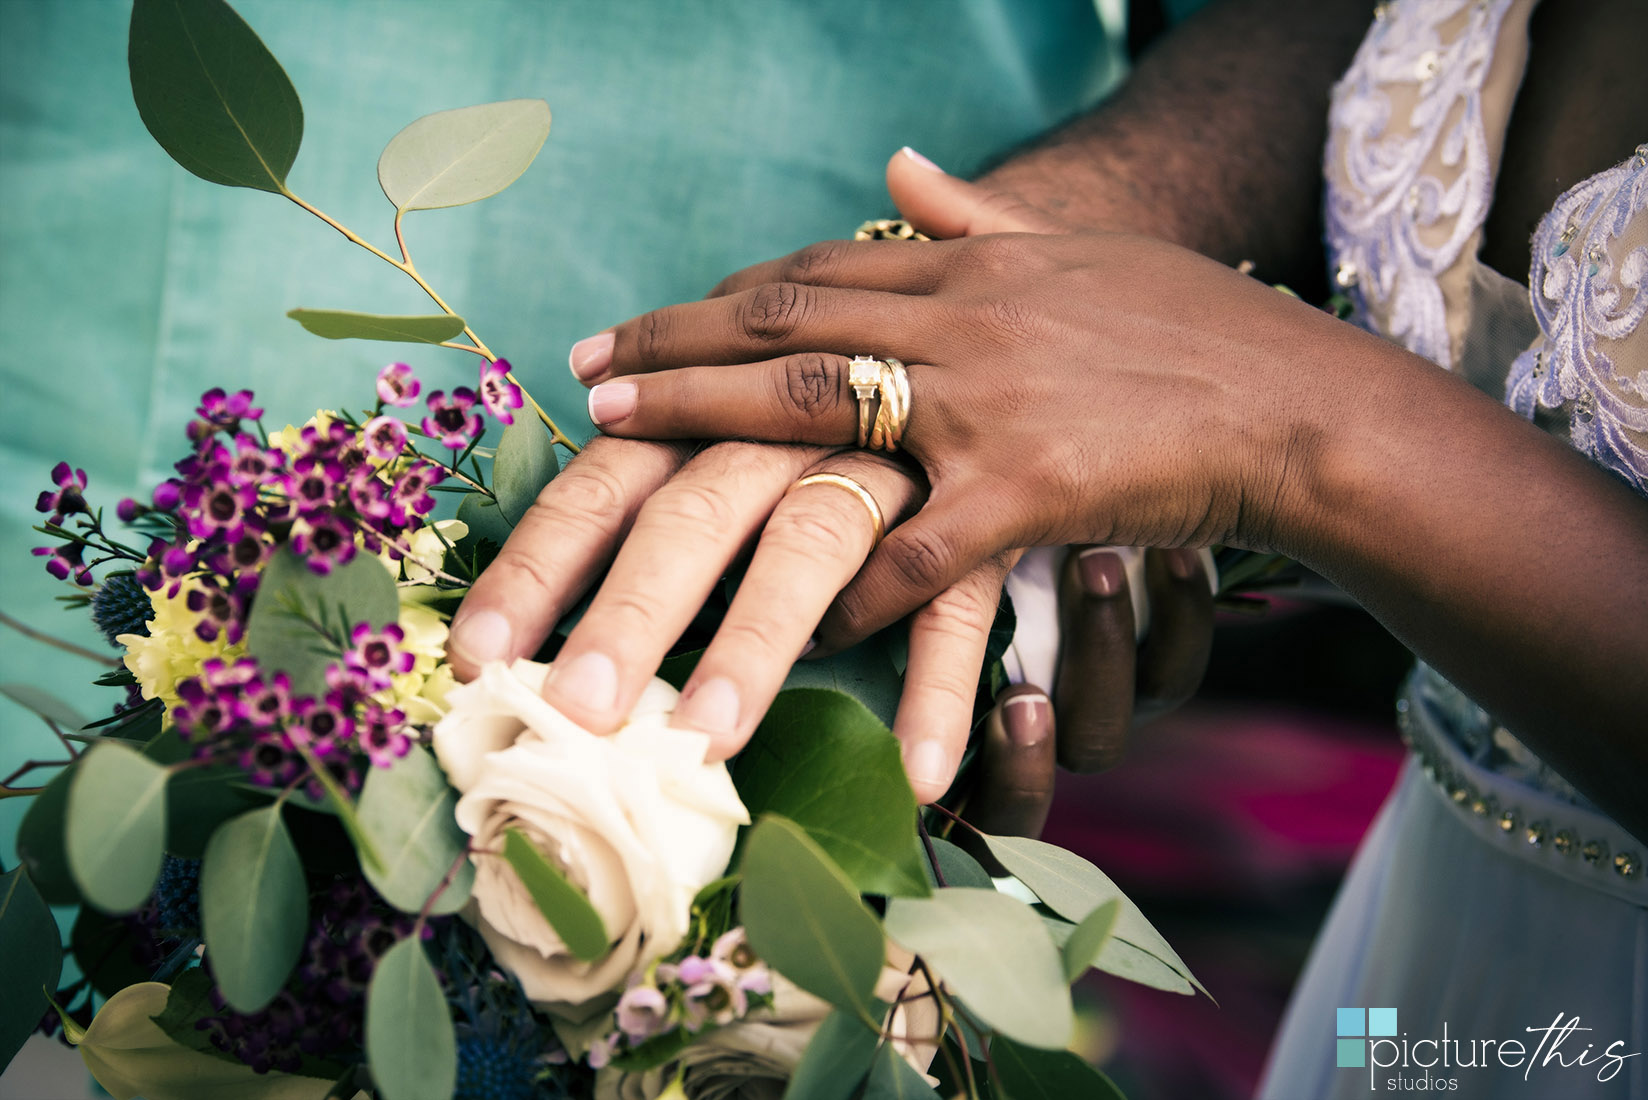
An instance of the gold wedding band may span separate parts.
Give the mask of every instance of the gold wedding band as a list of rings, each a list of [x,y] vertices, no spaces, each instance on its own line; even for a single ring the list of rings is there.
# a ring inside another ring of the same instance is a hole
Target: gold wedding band
[[[861,449],[868,446],[873,405],[880,389],[882,362],[872,357],[856,356],[849,362],[848,381],[855,393],[858,403],[858,425],[857,444]]]
[[[848,381],[858,401],[858,424],[857,445],[861,448],[896,452],[905,432],[910,414],[911,394],[907,371],[901,360],[891,357],[881,360],[865,356],[856,356],[849,361]],[[879,408],[873,404],[879,397]]]
[[[902,219],[879,219],[863,222],[853,235],[855,241],[880,240],[903,240],[930,241],[932,238],[916,230],[909,222]]]
[[[786,496],[804,486],[815,484],[827,485],[848,491],[858,498],[868,512],[872,521],[872,551],[880,542],[884,534],[884,520],[880,507],[870,492],[855,480],[845,475],[821,472],[807,475],[794,482],[786,492]]]

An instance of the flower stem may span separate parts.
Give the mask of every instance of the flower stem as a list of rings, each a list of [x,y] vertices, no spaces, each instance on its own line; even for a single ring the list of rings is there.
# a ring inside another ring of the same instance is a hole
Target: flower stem
[[[72,643],[41,632],[0,611],[0,624],[10,628],[32,639],[111,668],[123,667],[120,661],[95,652]]]

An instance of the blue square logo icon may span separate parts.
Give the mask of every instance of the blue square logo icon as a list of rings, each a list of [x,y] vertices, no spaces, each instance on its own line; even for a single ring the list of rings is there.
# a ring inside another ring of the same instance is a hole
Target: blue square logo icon
[[[1398,1035],[1397,1018],[1397,1010],[1393,1008],[1376,1008],[1370,1007],[1367,1011],[1367,1036],[1388,1036],[1393,1037]]]
[[[1337,1044],[1337,1068],[1363,1068],[1365,1064],[1365,1052],[1366,1044],[1365,1040],[1358,1038],[1341,1038],[1336,1040]]]
[[[1337,1035],[1343,1037],[1349,1036],[1360,1037],[1367,1034],[1365,1012],[1364,1008],[1349,1008],[1339,1007],[1337,1011]]]

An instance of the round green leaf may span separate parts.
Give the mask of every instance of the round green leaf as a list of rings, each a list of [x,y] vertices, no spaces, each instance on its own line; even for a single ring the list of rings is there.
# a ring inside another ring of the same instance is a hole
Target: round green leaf
[[[116,913],[134,911],[147,899],[158,876],[164,853],[166,818],[165,791],[169,775],[166,769],[130,747],[111,742],[94,746],[78,761],[68,795],[65,842],[70,869],[84,899],[106,911]]]
[[[136,922],[106,915],[89,906],[79,908],[70,933],[70,946],[76,963],[97,992],[106,997],[129,985],[149,980],[153,966],[144,966],[137,959],[139,928]],[[141,933],[144,944],[151,942],[148,933]]]
[[[1062,955],[1067,980],[1073,981],[1082,975],[1095,962],[1110,939],[1119,914],[1121,902],[1118,897],[1098,907],[1078,924],[1062,947]]]
[[[389,768],[372,767],[365,781],[356,810],[360,830],[371,845],[382,867],[361,860],[367,878],[385,899],[404,912],[419,913],[467,845],[467,837],[454,821],[455,795],[428,750],[416,746]],[[429,909],[438,915],[457,911],[468,900],[475,873],[474,865],[466,860]]]
[[[854,1014],[836,1008],[825,1018],[814,1033],[792,1075],[782,1100],[849,1100],[865,1077],[876,1050],[878,1035]]]
[[[504,429],[498,446],[493,468],[493,487],[501,513],[511,526],[518,524],[541,490],[558,473],[558,461],[549,431],[534,417],[517,415],[514,423]]]
[[[204,941],[220,991],[235,1010],[248,1014],[262,1009],[282,988],[298,958],[308,930],[307,888],[301,864],[277,804],[235,818],[218,828],[207,845],[200,881],[201,916]]]
[[[87,719],[72,706],[48,692],[33,685],[20,683],[0,683],[0,694],[44,719],[54,723],[64,732],[76,732],[87,725]]]
[[[886,954],[881,926],[859,898],[857,889],[817,843],[794,823],[776,815],[766,815],[750,832],[743,855],[740,912],[753,951],[797,985],[865,1021],[880,1018],[872,993]]]
[[[993,889],[994,883],[990,876],[974,858],[957,845],[941,837],[930,837],[939,875],[943,876],[943,886],[960,886]]]
[[[0,876],[0,964],[0,1069],[9,1063],[49,1009],[44,990],[56,990],[62,964],[60,934],[47,904],[21,866]]]
[[[339,652],[310,622],[324,624],[335,637],[346,636],[350,626],[364,622],[376,628],[398,621],[400,606],[394,578],[378,558],[362,554],[324,576],[313,573],[289,548],[283,548],[271,558],[263,573],[247,626],[247,648],[266,670],[286,671],[296,694],[319,695],[325,692],[325,668],[339,658]]]
[[[68,767],[58,772],[34,798],[20,823],[16,839],[17,854],[41,894],[50,905],[78,904],[82,898],[70,872],[65,844],[65,827],[69,788],[73,781],[74,767]]]
[[[143,122],[162,148],[187,170],[213,183],[285,193],[285,178],[297,154],[304,129],[300,99],[283,69],[241,17],[224,0],[135,0],[131,19],[128,58],[134,100]]]
[[[923,1075],[907,1062],[891,1043],[884,1043],[876,1052],[865,1087],[859,1100],[935,1100],[936,1092]],[[1015,1093],[1012,1100],[1019,1100]],[[1068,1094],[1072,1097],[1080,1094]]]
[[[1107,1076],[1076,1055],[1066,1051],[1051,1051],[1023,1045],[998,1037],[991,1045],[991,1057],[1005,1093],[1014,1100],[1070,1100],[1077,1097],[1087,1100],[1124,1100],[1124,1095]]]
[[[398,942],[379,960],[367,994],[365,1049],[373,1077],[383,1100],[448,1100],[456,1086],[457,1058],[455,1034],[442,988],[417,937]]]
[[[228,765],[187,768],[172,777],[167,789],[167,829],[166,852],[185,858],[196,859],[201,857],[212,834],[222,823],[239,814],[266,804],[270,801],[273,792],[249,786],[244,772]]]
[[[533,161],[549,133],[552,117],[547,102],[535,99],[519,99],[438,112],[415,120],[396,135],[381,153],[377,171],[384,193],[399,210],[431,209],[460,205],[486,198],[511,185]]]
[[[447,314],[405,316],[371,314],[356,312],[303,309],[288,310],[287,316],[299,322],[307,331],[327,339],[353,339],[436,344],[453,339],[464,331],[465,323],[463,317]]]
[[[1062,1049],[1069,1040],[1075,1018],[1060,956],[1033,908],[993,889],[946,888],[925,899],[896,898],[889,903],[885,921],[888,936],[925,959],[983,1023],[994,1030],[1031,1045]]]

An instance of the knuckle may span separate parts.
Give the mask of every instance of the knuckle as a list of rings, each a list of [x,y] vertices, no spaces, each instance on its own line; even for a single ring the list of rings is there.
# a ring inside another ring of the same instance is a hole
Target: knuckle
[[[805,505],[778,510],[769,521],[762,540],[770,540],[774,548],[794,555],[827,562],[836,562],[861,551],[859,540],[850,535],[852,518],[827,505],[816,509]]]
[[[509,540],[483,574],[483,579],[490,582],[513,603],[530,604],[557,602],[563,593],[565,577],[552,577],[548,563],[530,550],[518,544],[520,540]]]
[[[785,637],[786,631],[781,623],[765,618],[728,617],[717,629],[716,644],[730,646],[734,652],[753,655],[770,660],[772,655],[793,650],[795,644]]]
[[[655,366],[665,360],[670,336],[670,324],[664,311],[655,310],[638,317],[635,322],[635,355],[643,367]]]
[[[810,297],[804,285],[791,282],[767,283],[755,289],[745,304],[739,321],[745,335],[756,340],[777,342],[789,337],[799,325],[807,309]]]
[[[623,484],[613,472],[600,466],[581,467],[574,463],[542,489],[530,507],[534,521],[543,519],[553,528],[579,524],[603,528],[616,524],[625,511],[626,492]]]
[[[900,528],[884,543],[881,548],[896,576],[912,589],[925,592],[942,587],[951,573],[955,553],[939,536],[920,527]]]
[[[788,357],[782,375],[783,398],[788,406],[811,417],[820,417],[836,412],[840,407],[844,399],[840,367],[835,357],[818,353],[808,353]]]
[[[1017,347],[1038,343],[1047,328],[1044,316],[1031,302],[1014,295],[983,297],[975,307],[977,320],[984,330],[1006,345]]]
[[[1061,741],[1058,751],[1059,764],[1073,773],[1090,774],[1111,770],[1122,763],[1126,755],[1125,731],[1110,723],[1094,723],[1082,731],[1082,736],[1067,743]]]
[[[845,242],[825,241],[808,246],[791,255],[780,268],[780,278],[782,282],[811,283],[828,279],[839,267],[844,256]]]
[[[585,619],[579,625],[580,629],[587,629],[586,624],[601,624],[604,633],[610,631],[612,637],[633,639],[644,637],[660,621],[666,610],[657,596],[629,588],[617,589],[603,587]]]
[[[739,510],[733,498],[720,486],[709,483],[687,481],[671,484],[656,492],[645,508],[649,518],[659,520],[682,532],[715,539],[735,529],[739,516]]]

